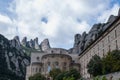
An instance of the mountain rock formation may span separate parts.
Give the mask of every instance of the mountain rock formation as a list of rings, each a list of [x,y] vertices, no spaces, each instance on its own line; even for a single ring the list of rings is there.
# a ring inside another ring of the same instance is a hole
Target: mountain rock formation
[[[24,37],[22,41],[21,40],[21,45],[25,47],[26,45],[27,47],[27,37]]]
[[[49,40],[48,39],[44,39],[41,43],[40,45],[42,50],[43,51],[47,50],[51,48],[49,42]]]
[[[94,41],[109,27],[116,19],[119,15],[120,17],[120,9],[118,15],[118,16],[111,15],[108,20],[107,23],[102,23],[94,24],[90,31],[88,33],[84,32],[81,36],[81,34],[76,34],[74,38],[74,44],[73,48],[72,48],[68,50],[70,54],[71,53],[72,54],[73,53],[77,54],[81,54],[82,52],[83,51]]]
[[[19,37],[17,36],[12,40],[9,41],[9,40],[2,35],[0,35],[0,80],[24,80],[25,76],[26,66],[29,65],[29,57],[23,52],[21,46],[20,48],[20,44]]]
[[[21,45],[24,47],[33,48],[31,49],[36,49],[40,50],[40,47],[38,42],[38,38],[37,37],[34,39],[29,40],[31,41],[27,41],[27,37],[24,37],[22,41],[21,40]]]

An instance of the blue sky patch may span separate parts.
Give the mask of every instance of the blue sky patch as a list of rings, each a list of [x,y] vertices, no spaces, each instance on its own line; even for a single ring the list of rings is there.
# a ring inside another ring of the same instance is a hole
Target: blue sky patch
[[[42,16],[41,21],[47,24],[48,22],[48,18],[47,17],[43,17]]]

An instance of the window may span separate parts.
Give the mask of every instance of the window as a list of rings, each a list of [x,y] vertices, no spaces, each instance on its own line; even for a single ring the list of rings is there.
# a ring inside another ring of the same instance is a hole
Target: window
[[[99,50],[99,43],[98,45],[98,52]]]
[[[36,73],[38,70],[38,68],[36,68]]]
[[[104,48],[104,41],[102,41],[103,46]]]
[[[109,53],[111,51],[110,46],[109,44]]]
[[[61,49],[60,51],[60,55],[62,53]]]
[[[68,64],[65,62],[63,62],[63,66],[66,66]]]
[[[110,41],[110,37],[108,35],[108,44]]]
[[[50,52],[53,53],[53,50]]]
[[[104,55],[104,48],[103,50],[103,57]]]
[[[48,65],[50,65],[50,62],[48,62]]]
[[[72,59],[72,63],[75,63],[74,59],[73,61]]]
[[[117,38],[117,33],[115,29],[115,38]]]
[[[116,51],[118,48],[117,39],[116,42]]]
[[[32,72],[34,72],[34,68],[32,68]]]
[[[40,60],[40,58],[38,57],[35,58],[38,60]]]
[[[63,67],[63,70],[66,71],[68,69],[65,67]]]
[[[55,64],[57,66],[60,64],[56,61]]]
[[[39,68],[39,72],[41,72],[41,68]]]

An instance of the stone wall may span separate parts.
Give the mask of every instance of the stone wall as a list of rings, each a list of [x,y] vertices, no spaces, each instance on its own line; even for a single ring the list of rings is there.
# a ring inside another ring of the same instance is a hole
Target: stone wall
[[[44,71],[45,73],[49,72],[48,69],[49,67],[51,69],[58,68],[62,70],[69,70],[70,65],[72,61],[72,57],[68,55],[62,54],[46,54],[48,55],[44,55],[42,58],[42,63],[44,63],[43,68],[44,66]]]

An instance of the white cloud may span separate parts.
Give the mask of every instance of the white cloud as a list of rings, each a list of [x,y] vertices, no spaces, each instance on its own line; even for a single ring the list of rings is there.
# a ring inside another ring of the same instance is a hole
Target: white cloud
[[[108,19],[110,15],[114,15],[117,16],[118,15],[118,11],[120,7],[118,4],[115,4],[112,8],[104,11],[97,19],[98,22],[107,22]]]
[[[17,19],[11,23],[15,26],[10,28],[12,28],[12,29],[17,27],[18,29],[19,35],[21,38],[25,36],[26,36],[30,39],[38,36],[41,42],[44,38],[49,38],[50,42],[51,43],[53,47],[62,47],[67,48],[72,47],[74,38],[74,35],[77,33],[81,33],[85,31],[87,31],[88,32],[90,28],[90,25],[94,23],[98,21],[103,21],[103,19],[107,17],[102,15],[99,18],[99,14],[105,13],[106,9],[108,9],[110,5],[110,1],[108,0],[14,0],[14,1],[10,6],[8,9],[17,15]],[[7,18],[3,21],[10,22]],[[95,21],[93,21],[97,19],[99,20]],[[116,7],[112,10],[114,11],[114,10]],[[13,32],[16,33],[16,31]],[[43,19],[44,17],[44,21]],[[89,24],[90,22],[91,24]],[[14,30],[16,30],[15,28]],[[47,22],[44,22],[45,21]]]
[[[0,22],[2,22],[12,24],[12,22],[9,17],[8,17],[4,15],[0,14]]]
[[[14,22],[14,19],[13,21],[6,15],[7,16],[0,14],[0,34],[2,34],[7,37],[7,38],[12,39],[12,37],[13,37],[17,34],[16,29]]]

